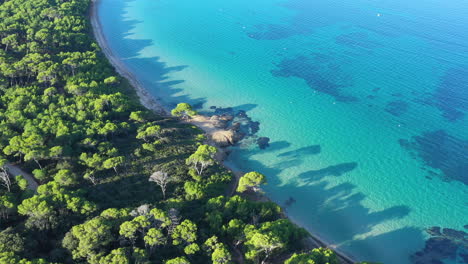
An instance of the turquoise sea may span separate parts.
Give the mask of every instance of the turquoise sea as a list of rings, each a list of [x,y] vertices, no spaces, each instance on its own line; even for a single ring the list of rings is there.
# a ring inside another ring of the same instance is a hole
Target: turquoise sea
[[[206,112],[213,106],[244,110],[251,119],[260,123],[260,130],[232,149],[229,162],[243,171],[257,170],[268,176],[267,195],[282,206],[290,197],[296,201],[285,209],[293,220],[335,247],[358,260],[380,261],[386,263],[468,263],[468,99],[468,2],[464,0],[392,0],[239,0],[231,1],[209,0],[100,0],[98,16],[111,49],[155,97],[160,98],[168,108],[179,102],[189,102]],[[259,137],[270,137],[270,147],[261,150],[254,141]]]

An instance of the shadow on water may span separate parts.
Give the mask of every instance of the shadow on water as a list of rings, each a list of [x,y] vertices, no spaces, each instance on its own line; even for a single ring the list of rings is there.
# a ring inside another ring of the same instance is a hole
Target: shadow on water
[[[366,196],[357,190],[356,186],[348,182],[335,183],[334,177],[340,177],[353,171],[359,166],[357,162],[348,162],[327,166],[321,169],[313,170],[296,175],[288,175],[288,180],[278,177],[283,170],[302,164],[307,156],[320,154],[322,150],[319,145],[313,145],[289,151],[291,144],[285,141],[271,142],[271,146],[260,152],[257,148],[234,150],[230,159],[235,160],[240,159],[241,162],[235,162],[245,171],[254,169],[268,176],[268,184],[265,189],[276,202],[287,206],[286,210],[294,216],[296,221],[314,233],[321,232],[326,235],[326,239],[332,242],[338,248],[348,253],[353,252],[358,256],[366,256],[367,260],[376,261],[385,261],[385,263],[409,263],[410,254],[424,246],[424,239],[422,231],[416,228],[407,227],[376,234],[372,233],[383,223],[404,218],[410,213],[410,208],[402,205],[397,205],[379,210],[373,212],[362,204]],[[266,166],[255,160],[251,157],[264,152],[272,152],[278,157],[278,161],[272,165]],[[405,239],[405,243],[395,244],[395,241]]]
[[[353,252],[357,250],[366,250],[369,254],[369,259],[395,259],[395,254],[401,254],[401,250],[408,252],[408,259],[413,252],[404,249],[405,247],[411,245],[420,244],[424,239],[421,230],[413,227],[405,227],[381,234],[360,239],[356,239],[350,243],[348,247],[350,252]],[[387,245],[387,248],[377,247],[380,245]],[[400,262],[383,262],[386,263],[402,263]]]
[[[184,88],[178,88],[185,80],[176,80],[169,78],[171,73],[182,71],[190,66],[185,65],[169,66],[158,57],[145,57],[142,53],[144,49],[156,45],[151,39],[135,39],[132,32],[138,24],[144,23],[144,21],[127,19],[126,17],[127,13],[126,9],[130,3],[137,0],[123,0],[121,1],[112,1],[112,4],[105,5],[106,11],[102,13],[103,6],[99,8],[100,19],[106,22],[101,22],[103,30],[109,45],[114,53],[125,65],[131,72],[138,73],[138,79],[150,93],[158,99],[167,107],[172,107],[179,102],[188,102],[195,106],[204,105],[206,98],[192,98],[186,95],[178,95]],[[98,3],[102,5],[104,1]]]
[[[315,181],[319,179],[323,178],[327,176],[340,176],[355,169],[356,168],[358,164],[355,162],[351,162],[349,163],[343,163],[335,165],[332,165],[322,169],[316,170],[312,170],[307,172],[301,173],[301,174],[297,176],[302,180],[308,181],[312,180]]]
[[[286,141],[277,141],[270,143],[270,146],[268,147],[268,151],[276,151],[287,148],[291,146],[291,143],[290,143]],[[282,154],[278,155],[279,156]]]
[[[311,145],[313,146],[309,146],[297,149],[297,150],[285,152],[282,153],[277,155],[279,157],[297,157],[307,155],[313,155],[318,154],[321,152],[321,148],[320,145]]]
[[[377,210],[371,210],[362,204],[367,197],[357,190],[357,186],[348,182],[335,183],[334,177],[340,177],[353,171],[359,166],[357,162],[348,162],[328,166],[322,169],[307,171],[295,176],[291,174],[286,181],[278,176],[284,169],[300,165],[307,156],[320,154],[322,150],[320,145],[313,145],[290,151],[284,151],[292,146],[285,141],[271,142],[270,147],[259,153],[272,152],[276,154],[278,161],[272,165],[266,166],[255,160],[251,157],[258,154],[258,149],[247,149],[233,152],[233,158],[242,157],[244,162],[240,163],[246,171],[252,168],[268,176],[267,191],[277,203],[285,205],[285,209],[293,215],[298,223],[307,228],[315,235],[326,234],[326,239],[339,249],[349,254],[355,253],[357,260],[379,261],[385,263],[447,263],[468,263],[466,232],[449,229],[444,229],[445,234],[429,233],[432,237],[427,240],[427,234],[419,228],[409,226],[383,231],[379,225],[404,218],[411,213],[411,209],[403,205],[397,205]],[[439,132],[429,137],[443,137],[436,141],[447,142],[445,133]],[[430,152],[431,148],[421,147]],[[443,146],[435,149],[445,149]]]

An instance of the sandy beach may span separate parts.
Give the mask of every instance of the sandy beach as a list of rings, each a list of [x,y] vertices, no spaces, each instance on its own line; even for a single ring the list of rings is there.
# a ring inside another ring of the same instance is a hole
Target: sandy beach
[[[129,81],[129,83],[133,86],[142,105],[158,114],[168,116],[170,111],[163,106],[161,102],[157,101],[142,85],[138,80],[113,53],[109,47],[106,39],[102,31],[101,24],[97,15],[98,3],[99,0],[93,0],[90,12],[90,19],[93,30],[93,34],[103,53],[113,66],[118,73]],[[214,145],[223,153],[216,158],[222,163],[227,151],[215,144],[213,139],[227,137],[231,136],[229,129],[216,127],[216,121],[210,118],[209,116],[197,115],[191,119],[184,121],[198,127],[203,130],[209,139],[209,143]],[[342,263],[355,263],[355,261],[348,255],[336,250],[334,246],[315,235],[310,235],[306,242],[308,248],[327,247],[333,249],[337,254]],[[223,166],[233,172],[237,179],[244,174],[243,172],[237,171],[223,164]],[[269,200],[268,197],[262,196],[261,200]]]

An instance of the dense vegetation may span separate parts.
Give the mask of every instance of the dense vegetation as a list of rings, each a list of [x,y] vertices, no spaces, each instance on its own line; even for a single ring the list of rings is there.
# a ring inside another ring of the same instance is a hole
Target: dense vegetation
[[[212,159],[217,149],[203,144],[204,138],[199,129],[179,122],[174,118],[158,116],[142,108],[129,84],[117,75],[101,53],[91,34],[87,14],[91,0],[0,0],[0,148],[3,156],[0,162],[0,257],[0,263],[221,263],[241,262],[254,263],[270,263],[275,255],[287,256],[300,249],[299,243],[306,233],[282,217],[281,210],[275,203],[250,201],[241,195],[226,196],[228,187],[232,182],[232,175]],[[335,253],[322,249],[307,253],[298,252],[285,263],[337,263]],[[9,174],[7,163],[14,163],[33,174],[40,185],[37,190],[29,190],[25,177]],[[241,180],[238,192],[250,192],[266,181],[264,175],[251,173]],[[189,105],[180,105],[173,114],[186,118],[195,113]]]

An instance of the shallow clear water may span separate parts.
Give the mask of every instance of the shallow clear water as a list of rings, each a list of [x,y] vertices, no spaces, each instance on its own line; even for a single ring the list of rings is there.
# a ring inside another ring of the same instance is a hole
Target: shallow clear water
[[[267,175],[269,183],[265,188],[269,197],[281,205],[291,197],[297,201],[287,208],[288,215],[298,223],[346,253],[360,260],[382,261],[386,263],[410,263],[409,256],[423,248],[429,236],[424,230],[433,226],[463,230],[468,221],[468,2],[461,0],[438,1],[426,0],[409,1],[323,0],[242,0],[230,1],[208,0],[100,0],[99,17],[111,49],[153,94],[169,106],[184,101],[197,105],[206,110],[211,106],[228,107],[245,110],[252,119],[260,122],[260,130],[256,136],[270,137],[270,147],[260,150],[252,137],[234,150],[229,161],[244,170],[257,170]],[[465,263],[466,248],[440,259],[447,263]]]

